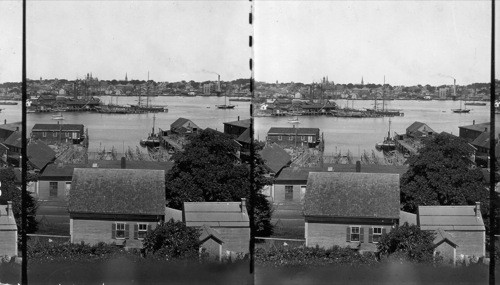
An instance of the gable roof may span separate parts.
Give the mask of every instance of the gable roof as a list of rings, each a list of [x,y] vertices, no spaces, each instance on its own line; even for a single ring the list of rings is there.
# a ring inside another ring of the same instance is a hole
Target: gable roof
[[[250,124],[251,120],[249,119],[243,119],[245,120],[240,120],[229,122],[222,123],[225,125],[230,125],[240,127],[246,128],[250,128]]]
[[[454,247],[458,247],[458,246],[456,242],[449,233],[448,233],[441,228],[440,228],[435,231],[436,236],[433,242],[435,247],[446,241],[449,243]]]
[[[1,129],[12,131],[17,131],[21,132],[22,128],[22,122],[13,122],[15,123],[1,124],[0,125],[0,129]]]
[[[185,118],[178,118],[177,120],[173,122],[170,126],[172,128],[177,128],[181,127],[186,123],[191,122],[194,126],[198,127],[190,120]]]
[[[242,204],[241,202],[184,202],[183,219],[187,226],[200,226],[207,225],[213,227],[249,227],[249,219],[246,207],[241,208]]]
[[[55,158],[56,153],[47,145],[41,141],[31,141],[27,147],[27,157],[30,162],[36,167],[41,170],[49,163],[53,161]]]
[[[163,217],[165,209],[165,171],[161,170],[121,169],[104,169],[82,168],[74,168],[71,191],[69,197],[69,213],[119,214],[158,215]]]
[[[399,219],[400,198],[399,181],[399,175],[395,174],[350,173],[320,172],[311,172],[308,177],[307,190],[305,194],[304,212],[304,216],[343,217],[376,218],[386,218]]]
[[[268,135],[296,135],[294,134],[301,135],[319,135],[320,129],[318,128],[301,128],[277,127],[273,127],[268,131]]]
[[[416,131],[421,127],[425,125],[425,123],[420,122],[416,121],[413,123],[408,127],[407,127],[406,131],[408,132],[412,132]]]
[[[247,128],[236,140],[239,142],[246,143],[251,143],[250,128]]]
[[[483,132],[473,141],[471,143],[473,146],[486,148],[489,149],[490,145],[490,133],[488,132]]]
[[[224,242],[219,232],[209,226],[205,224],[201,228],[201,234],[199,238],[199,241],[202,243],[207,240],[211,237],[213,237],[217,242],[221,244]]]
[[[476,206],[419,206],[418,209],[417,220],[419,225],[422,230],[436,230],[440,228],[444,230],[459,230],[482,231],[486,230],[481,215],[477,218],[475,211]]]
[[[34,131],[56,131],[60,130],[65,131],[76,131],[83,132],[84,130],[84,125],[82,124],[35,124],[32,129],[32,133]]]
[[[17,131],[14,131],[3,143],[3,144],[20,148],[22,147],[21,138],[21,133]]]
[[[473,125],[459,126],[459,129],[466,129],[474,131],[483,132],[489,132],[490,128],[490,123],[488,122],[484,123],[474,124]]]
[[[291,156],[282,148],[279,145],[273,144],[271,145],[266,145],[260,152],[261,157],[265,160],[265,165],[275,173],[278,173],[280,170],[291,162]]]

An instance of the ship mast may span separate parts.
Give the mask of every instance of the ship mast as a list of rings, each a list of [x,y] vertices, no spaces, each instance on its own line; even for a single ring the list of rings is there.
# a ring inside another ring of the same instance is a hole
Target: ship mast
[[[384,74],[384,79],[382,89],[382,101],[383,99],[382,111],[385,111],[385,89],[384,91],[385,87],[385,76]]]

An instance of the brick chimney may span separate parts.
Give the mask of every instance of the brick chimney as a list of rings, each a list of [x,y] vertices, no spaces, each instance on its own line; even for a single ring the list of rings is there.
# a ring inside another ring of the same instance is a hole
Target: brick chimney
[[[360,161],[356,161],[356,172],[359,172],[357,173],[361,172],[361,162]]]
[[[480,204],[480,202],[476,202],[475,211],[476,216],[477,218],[481,217]]]
[[[125,157],[121,157],[121,169],[126,169],[126,158]]]
[[[241,211],[243,214],[245,207],[246,209],[246,198],[241,198],[241,206],[240,204]]]

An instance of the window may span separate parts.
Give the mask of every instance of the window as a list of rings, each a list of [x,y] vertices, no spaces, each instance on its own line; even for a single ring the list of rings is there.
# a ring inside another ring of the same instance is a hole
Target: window
[[[148,229],[148,224],[145,223],[141,223],[137,225],[137,237],[138,239],[142,239],[146,237]]]
[[[286,185],[285,188],[285,201],[293,201],[293,186],[291,185]]]
[[[350,241],[360,241],[360,227],[350,227]]]
[[[53,137],[57,137],[57,132],[53,131]]]
[[[70,136],[68,131],[67,133],[66,131],[65,136],[65,137],[69,137]]]
[[[58,191],[58,182],[49,182],[49,193],[50,197],[57,197]]]
[[[378,243],[380,240],[383,233],[385,232],[383,228],[381,227],[375,227],[371,229],[370,230],[370,238],[371,242],[376,243]]]
[[[46,137],[47,136],[46,132],[42,132],[42,137]]]
[[[116,237],[117,239],[121,239],[125,238],[125,223],[116,223]]]
[[[278,140],[281,141],[282,140],[282,136],[278,136]]]
[[[290,135],[289,138],[290,142],[291,141],[293,140],[293,136]]]

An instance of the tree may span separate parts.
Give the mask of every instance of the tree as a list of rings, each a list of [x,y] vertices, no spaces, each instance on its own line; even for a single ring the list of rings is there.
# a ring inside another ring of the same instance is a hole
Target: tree
[[[22,196],[22,192],[20,188],[15,184],[16,180],[15,174],[13,168],[1,168],[0,171],[1,192],[0,200],[0,204],[7,204],[8,201],[12,201],[13,211],[17,226],[20,232],[22,229],[22,223],[21,219],[22,211],[22,197],[26,200],[27,224],[26,233],[32,233],[36,232],[38,228],[38,224],[36,218],[37,203],[30,193],[26,192],[25,196]]]
[[[186,259],[197,257],[200,243],[199,242],[200,233],[198,229],[186,226],[183,222],[170,219],[169,221],[160,223],[154,230],[149,232],[143,241],[143,249],[146,254],[151,254],[168,258]]]
[[[395,253],[402,253],[409,261],[418,262],[429,262],[433,260],[433,252],[434,246],[433,242],[434,238],[434,233],[430,231],[424,231],[415,225],[411,225],[405,223],[401,226],[397,227],[388,233],[383,235],[377,246],[377,248],[381,254],[388,256]]]
[[[270,204],[261,192],[263,187],[270,182],[264,176],[265,171],[262,160],[259,155],[254,155],[254,162],[253,173],[250,164],[241,163],[236,154],[239,146],[230,136],[210,129],[207,129],[191,137],[189,143],[185,145],[184,151],[173,156],[175,163],[173,167],[166,175],[166,194],[167,206],[181,210],[183,202],[220,202],[241,201],[241,198],[247,198],[247,207],[253,207],[257,235],[266,236],[272,234],[272,226],[270,222],[272,210]],[[251,190],[254,194],[254,200],[250,199]]]
[[[442,133],[424,141],[424,147],[420,149],[418,155],[412,156],[408,159],[409,169],[401,178],[401,202],[405,211],[416,213],[417,209],[419,205],[473,205],[477,202],[481,202],[481,210],[484,216],[489,210],[489,203],[488,192],[485,188],[484,177],[480,169],[476,168],[471,158],[473,154],[473,148],[462,139],[446,133]]]

